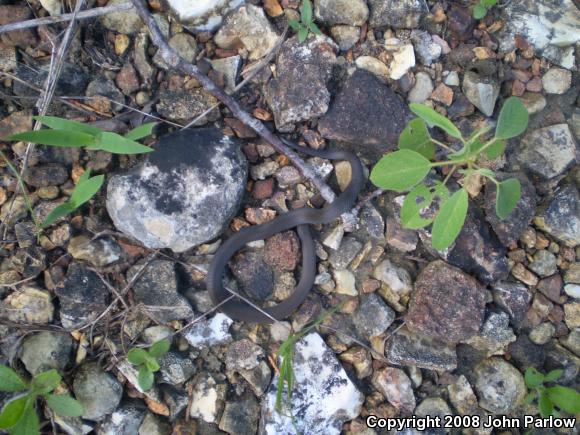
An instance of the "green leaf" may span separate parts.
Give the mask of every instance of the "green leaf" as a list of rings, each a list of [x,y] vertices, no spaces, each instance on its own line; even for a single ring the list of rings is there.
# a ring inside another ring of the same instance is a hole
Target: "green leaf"
[[[54,209],[49,213],[45,219],[42,224],[42,228],[47,228],[60,218],[67,215],[75,210],[75,206],[69,202],[64,202],[66,203],[61,204]]]
[[[309,23],[308,27],[312,33],[316,34],[317,35],[322,35],[322,32],[314,22],[310,22],[312,23]]]
[[[431,168],[430,162],[422,155],[414,151],[403,149],[383,156],[372,169],[370,177],[371,182],[380,188],[397,191],[403,191],[414,186],[425,178]]]
[[[13,392],[24,390],[28,388],[27,384],[26,384],[14,370],[4,365],[0,365],[0,391]]]
[[[301,28],[300,23],[297,19],[293,19],[288,22],[288,23],[291,28],[295,31],[297,31]]]
[[[421,211],[426,208],[429,207],[432,202],[434,195],[428,187],[423,184],[419,184],[408,193],[403,203],[401,210],[401,222],[405,228],[414,229],[418,229],[423,228],[431,223],[433,219],[426,219],[421,216]]]
[[[65,119],[59,117],[47,116],[35,116],[32,118],[40,122],[44,125],[51,128],[51,129],[73,131],[88,134],[92,136],[99,134],[104,130],[83,123]]]
[[[306,26],[307,26],[313,21],[312,18],[312,5],[310,0],[303,0],[300,8],[300,12],[302,23]]]
[[[275,406],[276,410],[280,413],[282,412],[282,397],[284,388],[284,384],[286,379],[287,367],[287,362],[286,358],[282,358],[282,360],[279,369],[279,376],[277,384],[276,399]]]
[[[433,109],[425,105],[416,103],[413,103],[409,105],[411,111],[425,121],[428,125],[436,126],[443,130],[448,134],[453,137],[460,139],[462,138],[461,132],[459,130],[452,122],[445,117],[440,114]]]
[[[98,175],[78,183],[71,195],[69,202],[76,208],[78,208],[82,205],[87,202],[98,192],[102,185],[104,181],[104,175]]]
[[[409,149],[422,155],[428,159],[432,159],[435,154],[435,147],[432,141],[429,132],[425,123],[422,119],[417,118],[410,121],[400,135],[398,145],[399,149]]]
[[[155,358],[148,356],[148,357],[145,362],[145,365],[149,371],[153,373],[158,371],[160,368],[159,364]]]
[[[501,219],[505,219],[512,212],[520,198],[521,194],[521,188],[519,180],[514,178],[512,178],[499,183],[496,188],[496,214]]]
[[[459,234],[463,226],[467,214],[468,206],[468,194],[466,190],[462,188],[456,192],[446,201],[442,205],[439,212],[434,220],[432,228],[432,247],[438,250],[442,250],[450,246],[455,240]]]
[[[90,177],[91,171],[92,170],[88,169],[83,172],[83,173],[79,178],[78,182],[79,184],[83,182],[88,180]]]
[[[504,153],[506,146],[505,142],[502,140],[496,139],[491,145],[490,144],[486,150],[486,155],[489,159],[493,159],[497,157],[498,157]]]
[[[574,415],[580,413],[580,393],[577,391],[571,388],[559,385],[554,386],[546,388],[546,390],[550,399],[557,407],[566,412]]]
[[[142,348],[132,348],[127,354],[127,358],[128,362],[134,365],[139,365],[144,364],[148,357],[148,354],[146,350]]]
[[[40,433],[40,425],[38,415],[36,411],[36,407],[34,401],[30,400],[25,408],[24,412],[21,418],[15,426],[11,428],[10,433],[12,435],[36,435]]]
[[[537,394],[534,390],[533,392],[529,392],[525,397],[524,402],[524,404],[529,405],[531,405],[535,398],[536,398]]]
[[[519,98],[515,97],[509,97],[506,101],[501,109],[495,133],[495,137],[498,139],[507,139],[515,137],[519,135],[525,131],[527,127],[529,119],[529,115],[528,111]]]
[[[20,397],[13,399],[5,404],[0,415],[0,429],[7,429],[12,427],[16,425],[21,418],[25,411],[26,406],[29,399],[29,395],[25,395]]]
[[[164,339],[156,342],[150,347],[148,352],[151,357],[157,358],[162,356],[167,353],[171,346],[171,341],[167,339]]]
[[[541,418],[546,418],[550,416],[554,410],[554,406],[548,395],[545,390],[539,391],[539,398],[538,402],[540,414]]]
[[[102,132],[101,134],[96,136],[94,142],[86,149],[93,150],[101,150],[116,154],[140,154],[155,151],[151,148],[112,132]]]
[[[39,394],[46,394],[52,391],[58,386],[62,379],[59,373],[55,369],[51,369],[51,370],[41,373],[33,377],[31,384],[32,391],[33,391]]]
[[[560,378],[565,370],[560,369],[556,369],[547,373],[545,376],[544,382],[553,382]]]
[[[305,41],[307,39],[308,35],[308,28],[303,26],[301,26],[298,32],[298,41],[301,43]]]
[[[524,377],[525,383],[528,388],[535,388],[542,384],[544,381],[545,376],[536,369],[530,366],[525,372]]]
[[[145,366],[143,366],[139,369],[138,376],[138,383],[140,387],[143,391],[146,391],[150,389],[153,385],[154,380],[154,376],[152,372],[148,370]]]
[[[473,9],[473,18],[475,18],[477,20],[484,18],[487,13],[487,9],[483,6],[480,4],[476,4]]]
[[[80,417],[84,412],[82,405],[78,401],[67,395],[50,395],[46,397],[47,405],[56,413],[62,416],[69,417]]]
[[[146,123],[139,126],[133,129],[123,136],[127,139],[134,141],[138,140],[151,135],[154,128],[157,124],[155,121],[150,123]]]
[[[7,140],[14,141],[25,141],[43,145],[47,145],[61,147],[80,147],[90,145],[94,140],[94,136],[90,134],[67,130],[54,130],[44,129],[42,130],[25,132],[12,135],[7,138]]]
[[[489,8],[490,8],[496,5],[498,1],[499,0],[480,0],[481,3],[484,7]]]

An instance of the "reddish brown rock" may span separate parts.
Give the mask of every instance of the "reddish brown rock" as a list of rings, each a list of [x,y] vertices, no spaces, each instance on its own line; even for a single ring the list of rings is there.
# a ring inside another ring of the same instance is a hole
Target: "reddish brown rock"
[[[29,46],[34,46],[37,42],[37,38],[31,29],[24,29],[22,30],[8,32],[0,35],[0,39],[2,43],[8,46],[16,46],[21,48],[25,48]],[[27,6],[13,5],[2,5],[0,8],[0,25],[24,21],[32,17],[30,10]]]
[[[531,92],[541,92],[543,88],[542,82],[540,77],[534,77],[533,79],[529,81],[526,85],[526,89]]]
[[[263,208],[249,208],[245,210],[245,216],[246,220],[252,224],[259,225],[272,220],[276,217],[276,213],[274,210]]]
[[[258,180],[254,185],[252,193],[253,197],[260,200],[267,199],[271,197],[273,193],[274,185],[274,178],[268,178],[264,180]]]
[[[267,264],[280,271],[291,271],[295,269],[300,260],[300,243],[295,231],[287,231],[275,235],[266,240],[264,259]]]
[[[431,263],[424,268],[417,278],[406,318],[406,323],[410,331],[451,343],[455,343],[468,339],[477,333],[482,325],[485,307],[485,289],[479,282],[459,269],[439,260]]]
[[[136,70],[131,63],[126,63],[116,76],[115,81],[116,84],[121,90],[125,95],[128,95],[137,90],[138,90],[140,85]]]
[[[561,291],[563,287],[563,281],[559,273],[554,275],[550,276],[539,281],[537,288],[542,294],[552,301],[559,304],[563,302],[561,299]]]
[[[431,95],[431,98],[436,101],[440,102],[448,106],[452,105],[453,99],[454,94],[452,89],[441,82],[436,88]]]

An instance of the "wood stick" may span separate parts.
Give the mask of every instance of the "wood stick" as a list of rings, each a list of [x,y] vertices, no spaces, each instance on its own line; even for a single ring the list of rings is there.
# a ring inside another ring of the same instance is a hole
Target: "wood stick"
[[[335,199],[335,194],[310,165],[300,158],[297,153],[288,147],[260,121],[244,110],[236,100],[213,82],[195,65],[187,62],[177,54],[175,50],[171,48],[160,30],[156,22],[144,3],[140,0],[131,0],[136,10],[149,29],[151,39],[158,48],[162,58],[169,67],[175,70],[194,77],[199,81],[205,90],[224,103],[237,119],[252,129],[261,137],[269,143],[279,152],[287,156],[292,163],[312,182],[325,200],[330,203]]]

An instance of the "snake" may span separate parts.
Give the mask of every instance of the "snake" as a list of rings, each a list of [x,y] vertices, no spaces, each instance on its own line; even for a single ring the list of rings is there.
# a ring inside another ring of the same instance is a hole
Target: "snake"
[[[225,314],[235,320],[253,323],[274,323],[274,319],[279,321],[291,315],[303,302],[314,285],[316,273],[316,257],[314,241],[310,229],[310,225],[329,223],[351,209],[364,185],[364,174],[362,165],[356,154],[350,151],[334,149],[324,150],[316,150],[284,141],[288,146],[299,152],[315,157],[320,157],[330,160],[347,160],[351,168],[351,181],[335,200],[321,208],[313,208],[306,206],[289,211],[266,223],[243,228],[225,241],[215,253],[207,273],[206,282],[208,292],[214,304]],[[230,293],[223,285],[223,277],[230,258],[247,244],[251,242],[264,239],[296,227],[301,244],[302,254],[302,273],[299,281],[290,296],[276,305],[259,310],[239,298],[231,298]]]

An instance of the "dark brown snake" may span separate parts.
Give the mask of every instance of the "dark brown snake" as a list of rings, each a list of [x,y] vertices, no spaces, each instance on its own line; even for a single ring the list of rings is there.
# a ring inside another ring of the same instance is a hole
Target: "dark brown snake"
[[[223,243],[215,254],[207,275],[207,286],[212,300],[216,305],[223,303],[219,309],[234,320],[258,323],[273,323],[272,318],[280,320],[292,314],[300,304],[304,301],[314,284],[316,272],[316,258],[314,242],[308,225],[329,223],[351,209],[364,183],[364,178],[362,164],[355,154],[347,151],[337,150],[315,150],[287,143],[288,146],[308,155],[334,160],[345,160],[349,162],[352,174],[350,183],[344,191],[331,203],[320,209],[304,207],[290,211],[267,223],[242,229]],[[272,317],[270,317],[238,298],[224,302],[229,296],[229,292],[224,288],[222,280],[228,262],[232,256],[250,242],[268,238],[277,233],[296,227],[301,242],[302,254],[302,275],[297,286],[289,297],[275,306],[262,309]]]

